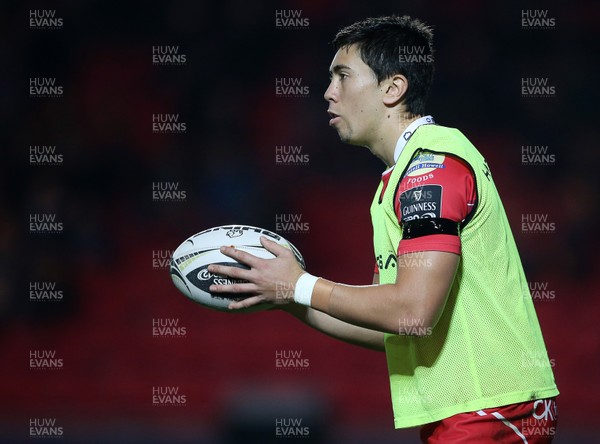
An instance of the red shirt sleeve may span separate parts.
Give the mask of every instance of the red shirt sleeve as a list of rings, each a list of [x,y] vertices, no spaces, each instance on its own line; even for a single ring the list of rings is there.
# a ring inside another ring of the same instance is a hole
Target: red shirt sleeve
[[[400,183],[394,204],[399,223],[415,219],[430,218],[444,218],[459,223],[463,221],[473,209],[476,201],[476,189],[474,176],[468,164],[458,157],[447,155],[423,153],[412,161]],[[401,240],[398,249],[398,255],[422,251],[442,251],[460,254],[461,250],[460,236],[446,234],[434,234],[411,239]]]

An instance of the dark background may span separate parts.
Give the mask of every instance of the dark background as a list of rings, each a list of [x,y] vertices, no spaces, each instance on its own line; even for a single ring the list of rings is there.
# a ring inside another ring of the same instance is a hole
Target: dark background
[[[511,222],[529,281],[545,284],[555,297],[535,301],[559,389],[559,432],[555,442],[593,442],[600,406],[598,311],[598,170],[595,155],[598,143],[598,8],[594,1],[308,2],[310,1],[104,2],[99,1],[3,2],[0,12],[0,114],[2,151],[0,201],[0,363],[0,442],[30,442],[30,418],[53,418],[64,431],[62,442],[287,442],[290,438],[274,438],[274,418],[299,417],[310,430],[309,442],[416,442],[415,431],[394,431],[384,355],[343,344],[313,331],[280,311],[243,315],[216,313],[186,300],[173,286],[167,271],[153,267],[153,253],[174,249],[192,233],[220,224],[249,224],[275,230],[277,214],[299,214],[309,230],[285,234],[303,253],[311,273],[349,284],[369,284],[373,266],[369,204],[384,166],[364,149],[342,144],[329,126],[323,93],[328,83],[327,69],[334,53],[329,43],[340,27],[367,16],[396,13],[418,16],[435,28],[436,75],[427,110],[441,124],[460,128],[487,158]],[[522,77],[547,78],[557,93],[549,98],[523,98],[520,91]],[[151,131],[154,113],[176,113],[188,128],[182,134],[156,134]],[[65,93],[55,98],[29,97],[30,77],[54,77]],[[180,407],[151,405],[154,386],[177,386],[188,400]],[[184,65],[153,66],[153,45],[176,45],[187,60]],[[550,165],[522,165],[521,150],[523,145],[546,145],[557,161]],[[521,24],[522,9],[546,10],[556,21],[555,29],[524,29]],[[58,29],[30,29],[29,16],[31,9],[55,10],[65,23]],[[64,160],[57,165],[31,165],[29,155],[31,145],[54,145]],[[30,233],[29,218],[32,213],[53,214],[64,225],[60,233]],[[301,145],[310,163],[284,166],[276,162],[275,145]],[[53,350],[65,365],[52,371],[29,369],[31,350]],[[274,78],[298,78],[311,92],[304,98],[277,97]],[[175,319],[188,330],[182,338],[152,337],[152,321],[157,318]],[[153,201],[152,188],[155,182],[177,183],[187,194],[182,202]],[[65,297],[54,301],[30,301],[31,282],[53,282]],[[275,10],[300,10],[309,25],[299,29],[277,28]],[[525,233],[520,226],[525,214],[545,215],[556,229],[549,233]],[[276,368],[276,352],[300,352],[309,368],[285,370]]]

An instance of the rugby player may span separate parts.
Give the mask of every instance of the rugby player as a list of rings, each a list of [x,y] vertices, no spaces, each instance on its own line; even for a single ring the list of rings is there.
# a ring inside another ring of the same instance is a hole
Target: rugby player
[[[340,30],[333,41],[336,52],[329,70],[332,79],[325,93],[331,125],[344,143],[366,147],[386,165],[371,206],[376,269],[372,286],[349,286],[313,276],[300,268],[291,251],[263,237],[261,243],[277,257],[268,261],[231,247],[222,247],[221,252],[249,266],[250,270],[211,264],[209,271],[249,282],[212,286],[212,292],[254,293],[252,297],[230,304],[231,310],[265,302],[276,303],[311,327],[341,340],[386,353],[396,429],[419,426],[423,443],[551,443],[556,429],[557,412],[555,398],[558,392],[517,248],[490,170],[482,155],[459,130],[439,125],[424,110],[433,75],[432,29],[419,20],[408,17],[390,16],[363,20]],[[281,292],[277,288],[294,288],[293,292]]]

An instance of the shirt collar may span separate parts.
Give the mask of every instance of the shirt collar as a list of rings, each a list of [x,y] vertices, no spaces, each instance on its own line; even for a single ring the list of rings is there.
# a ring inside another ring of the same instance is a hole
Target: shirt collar
[[[404,148],[411,137],[418,127],[429,124],[435,124],[434,118],[430,115],[427,115],[416,120],[411,123],[404,131],[399,138],[396,144],[394,152],[394,164],[397,162]]]

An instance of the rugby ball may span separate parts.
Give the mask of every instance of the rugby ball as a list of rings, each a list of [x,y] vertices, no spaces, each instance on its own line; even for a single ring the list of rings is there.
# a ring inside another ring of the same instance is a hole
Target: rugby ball
[[[230,302],[249,298],[252,294],[210,293],[209,288],[211,284],[225,285],[235,282],[248,282],[235,280],[225,276],[216,275],[208,271],[208,264],[219,264],[245,268],[250,268],[223,254],[219,251],[221,246],[232,246],[261,258],[270,259],[276,257],[260,244],[260,237],[264,236],[291,250],[302,268],[305,269],[304,259],[298,250],[289,242],[281,236],[266,229],[243,225],[227,225],[212,228],[202,231],[186,239],[172,254],[170,265],[170,274],[173,282],[179,291],[192,300],[204,306],[221,311],[227,311]],[[260,304],[247,309],[235,310],[239,312],[248,312],[262,310],[272,307],[272,304]]]

